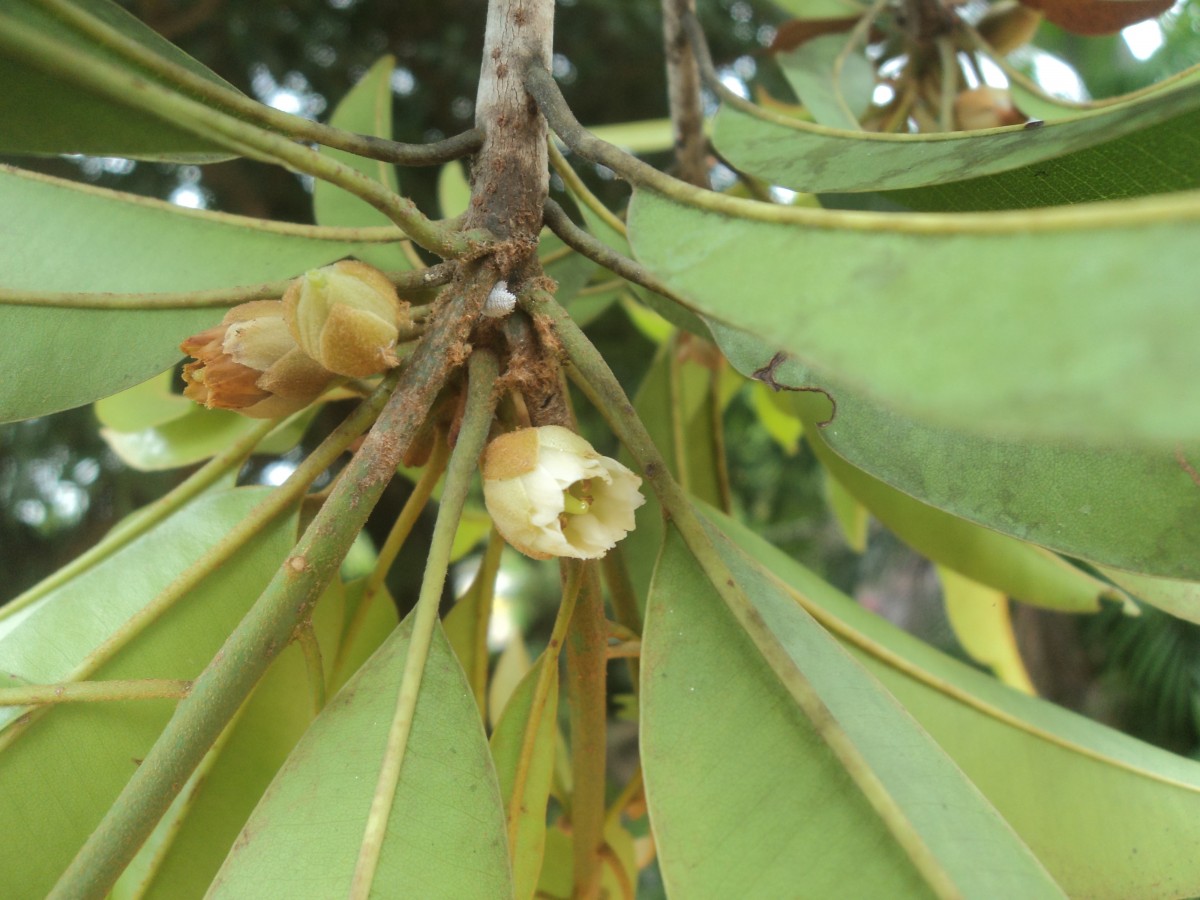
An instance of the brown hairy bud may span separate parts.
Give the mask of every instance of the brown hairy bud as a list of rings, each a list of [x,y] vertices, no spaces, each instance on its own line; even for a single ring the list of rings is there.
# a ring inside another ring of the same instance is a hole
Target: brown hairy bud
[[[382,272],[362,262],[346,260],[307,273],[294,281],[284,294],[283,303],[288,328],[302,350],[330,371],[350,377],[362,377],[380,373],[399,364],[394,348],[402,335],[412,331],[409,304],[399,298],[394,287]]]

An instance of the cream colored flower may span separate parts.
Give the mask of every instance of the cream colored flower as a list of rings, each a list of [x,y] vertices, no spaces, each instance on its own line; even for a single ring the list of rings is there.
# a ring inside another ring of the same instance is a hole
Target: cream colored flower
[[[196,359],[183,368],[184,395],[210,408],[231,409],[253,418],[273,418],[291,414],[310,404],[328,387],[334,376],[302,352],[290,334],[283,318],[283,307],[279,301],[253,301],[231,308],[219,325],[188,338],[181,345],[181,349]]]
[[[394,351],[401,332],[410,330],[409,304],[399,298],[393,285],[382,272],[362,262],[346,260],[309,272],[292,282],[283,296],[284,312],[289,330],[303,351],[330,371],[349,377],[363,377],[382,372],[397,365],[399,361]]]
[[[619,462],[600,455],[585,439],[561,426],[520,429],[497,437],[486,447],[483,463],[483,484],[485,503],[498,531],[516,549],[537,560],[556,556],[589,559],[601,557],[634,528],[634,511],[646,501],[638,489],[642,480]]]

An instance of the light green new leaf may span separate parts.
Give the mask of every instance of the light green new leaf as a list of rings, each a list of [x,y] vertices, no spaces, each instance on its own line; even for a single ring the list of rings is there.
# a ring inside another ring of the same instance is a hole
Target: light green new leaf
[[[384,56],[372,65],[338,104],[331,117],[329,125],[344,130],[389,139],[393,138],[391,76],[394,66],[394,57]],[[314,183],[313,196],[314,218],[319,225],[352,227],[385,226],[392,224],[386,215],[360,198],[331,183],[319,179]],[[399,190],[395,167],[390,163],[364,158],[339,149],[320,147],[320,153],[359,171],[395,192]],[[358,254],[360,259],[384,270],[405,270],[413,267],[400,244],[365,248]]]
[[[860,392],[821,378],[838,400],[837,415],[829,426],[816,431],[817,439],[861,472],[853,472],[843,461],[827,460],[862,495],[872,494],[884,515],[891,511],[889,526],[899,533],[905,522],[921,531],[904,538],[932,556],[934,551],[916,543],[943,529],[962,530],[964,518],[1002,533],[1096,563],[1177,578],[1200,580],[1200,561],[1193,549],[1200,544],[1200,494],[1179,458],[1200,460],[1200,448],[1093,448],[1072,437],[1055,440],[1020,441],[979,435],[960,428],[947,428],[893,411]],[[770,346],[740,331],[714,325],[712,330],[733,365],[748,376],[772,357]],[[829,418],[830,407],[820,394],[782,392],[814,422]],[[813,384],[811,373],[791,359],[778,364],[773,377],[783,385]],[[965,536],[957,542],[995,551],[999,545],[995,537]],[[947,512],[958,520],[920,509],[925,503]],[[892,497],[882,481],[910,497]],[[989,581],[981,571],[974,577]]]
[[[543,865],[547,808],[553,775],[556,742],[558,738],[557,716],[558,694],[557,653],[549,663],[556,668],[549,678],[549,688],[542,703],[535,705],[537,685],[547,664],[547,657],[543,653],[517,686],[501,714],[490,741],[508,821],[508,834],[511,842],[516,900],[531,900],[537,887]]]
[[[1009,599],[1001,592],[971,580],[949,569],[939,566],[936,571],[942,584],[944,608],[955,635],[962,647],[973,660],[992,669],[1001,681],[1016,689],[1032,695],[1036,693],[1019,651],[1013,630]]]
[[[647,801],[667,892],[689,898],[806,896],[1024,898],[1064,896],[1041,865],[956,766],[871,675],[862,669],[786,592],[718,535],[717,548],[754,607],[786,651],[788,673],[774,670],[738,626],[676,531],[669,527],[648,603],[642,655],[641,742]]]
[[[0,669],[34,683],[53,683],[74,678],[82,671],[90,679],[194,678],[206,665],[270,579],[292,544],[296,519],[284,517],[221,566],[219,579],[211,577],[163,610],[148,616],[154,600],[180,572],[228,533],[269,490],[260,488],[242,488],[206,495],[89,570],[16,613],[0,620]],[[5,891],[16,897],[43,897],[111,804],[172,714],[173,701],[136,700],[123,702],[62,704],[20,720],[21,708],[0,709],[0,826],[7,837],[0,845],[0,871],[4,872]],[[262,748],[263,756],[285,752],[294,735],[284,731]]]
[[[798,47],[776,57],[790,86],[817,123],[833,128],[861,131],[860,118],[870,106],[876,79],[874,64],[859,50],[846,53],[839,79],[834,79],[834,66],[848,43],[846,34],[831,34],[807,40]]]
[[[259,803],[212,886],[209,898],[284,896],[297,899],[347,896],[382,762],[412,630],[410,616],[332,700],[303,737]],[[497,779],[478,713],[460,668],[440,627],[434,633],[398,787],[372,888],[380,896],[493,900],[513,894],[505,835],[504,815]]]
[[[0,242],[0,288],[38,292],[179,292],[255,284],[286,278],[349,255],[357,255],[381,240],[396,240],[383,230],[359,231],[313,228],[194,210],[0,166],[0,208],[4,209],[5,239]],[[180,359],[179,341],[220,321],[220,309],[122,310],[55,308],[0,304],[0,332],[10,336],[0,351],[0,421],[12,421],[82,405],[144,381]]]
[[[1200,197],[1185,195],[1044,211],[953,217],[835,213],[715,197],[728,212],[702,210],[638,189],[630,212],[630,240],[639,259],[707,316],[751,332],[846,387],[862,391],[897,414],[997,437],[1056,438],[1132,447],[1200,440],[1200,410],[1190,392],[1200,318],[1195,292],[1195,247],[1200,237]]]
[[[820,193],[894,190],[955,181],[1007,171],[1101,144],[1200,109],[1200,84],[1193,82],[1172,87],[1131,102],[1034,127],[1018,125],[980,131],[911,135],[852,132],[812,124],[745,104],[723,104],[716,117],[713,140],[717,150],[737,168],[769,182],[804,192]]]
[[[167,900],[203,896],[258,800],[315,715],[305,659],[299,647],[293,644],[282,652],[214,748],[206,756],[114,888],[111,900]],[[332,660],[341,624],[344,589],[336,580],[315,606],[312,623],[327,666]]]
[[[438,204],[443,218],[451,218],[464,214],[468,209],[471,197],[471,188],[462,164],[456,160],[443,165],[439,171],[437,187]]]
[[[231,158],[227,151],[145,113],[84,92],[78,85],[48,74],[12,54],[3,52],[0,56],[0,122],[0,152],[11,154],[53,154],[74,153],[199,162],[211,162]],[[183,52],[110,0],[73,0],[74,5],[163,57],[230,90],[234,88],[202,64]],[[35,28],[58,43],[68,55],[90,54],[130,70],[141,71],[112,51],[101,47],[32,0],[14,0],[4,5],[0,20],[0,34],[9,19]]]
[[[864,13],[866,8],[853,0],[774,0],[776,5],[798,18],[807,19],[841,18]]]
[[[181,467],[208,459],[257,427],[255,420],[225,410],[210,410],[170,390],[174,373],[168,370],[141,384],[95,403],[97,416],[103,425],[100,434],[121,460],[133,468],[143,471],[153,471]],[[286,452],[298,443],[315,412],[313,408],[288,419],[258,445],[256,452],[277,454]]]
[[[1172,615],[1200,624],[1200,582],[1161,578],[1132,573],[1102,566],[1099,571],[1115,583],[1143,601]]]
[[[367,577],[363,576],[346,583],[343,619],[345,627],[340,637],[337,655],[342,661],[340,669],[334,672],[328,688],[331,694],[339,690],[372,655],[394,630],[400,622],[395,602],[385,586],[381,586],[371,601],[357,633],[351,636],[346,629],[354,618],[363,600]]]
[[[866,551],[869,537],[870,515],[866,507],[860,502],[826,469],[822,469],[823,477],[823,485],[826,501],[848,547],[860,555]]]
[[[1191,897],[1200,895],[1200,858],[1192,851],[1200,840],[1200,763],[1163,751],[1054,705],[1013,691],[989,676],[939,652],[868,611],[738,523],[710,511],[710,520],[793,592],[793,598],[835,634],[933,736],[1022,837],[1070,896],[1109,900]]]

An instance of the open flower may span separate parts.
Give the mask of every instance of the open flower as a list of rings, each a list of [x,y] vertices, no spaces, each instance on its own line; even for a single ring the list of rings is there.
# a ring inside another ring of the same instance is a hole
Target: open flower
[[[284,321],[282,304],[278,301],[252,301],[229,309],[221,324],[188,338],[179,346],[196,360],[184,366],[185,396],[210,408],[231,409],[254,418],[273,418],[291,414],[309,405],[329,384],[334,375],[304,354],[290,334]]]
[[[600,558],[634,528],[634,511],[645,502],[638,489],[642,480],[619,462],[600,455],[584,438],[558,425],[517,430],[497,437],[486,447],[483,463],[483,487],[486,506],[499,533],[516,549],[537,560],[555,556],[585,559]]]
[[[399,365],[399,360],[394,351],[402,329],[408,331],[411,327],[407,302],[400,300],[393,285],[382,272],[360,261],[344,260],[332,265],[310,271],[293,281],[282,298],[287,323],[292,335],[303,350],[329,370],[348,377],[365,377]]]

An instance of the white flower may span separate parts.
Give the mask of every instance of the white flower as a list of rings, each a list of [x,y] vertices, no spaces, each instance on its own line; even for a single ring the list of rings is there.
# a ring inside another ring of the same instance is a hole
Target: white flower
[[[584,438],[558,425],[517,430],[497,437],[486,447],[483,463],[483,484],[485,503],[498,531],[516,549],[537,560],[556,556],[589,559],[601,557],[634,528],[634,511],[646,501],[638,489],[642,480],[619,462],[600,455]]]

